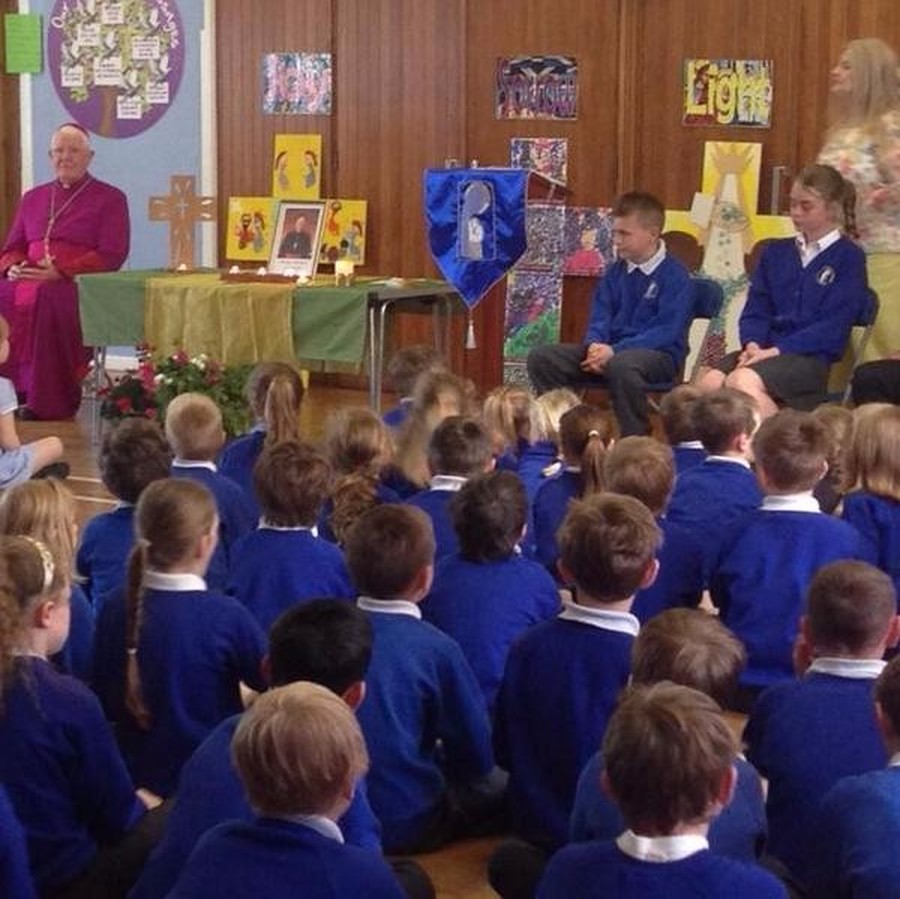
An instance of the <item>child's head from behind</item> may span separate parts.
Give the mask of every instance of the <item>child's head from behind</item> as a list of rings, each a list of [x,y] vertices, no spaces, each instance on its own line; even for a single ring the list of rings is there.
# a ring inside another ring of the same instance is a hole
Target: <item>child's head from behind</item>
[[[823,424],[829,433],[830,451],[827,459],[828,467],[827,477],[835,484],[843,484],[846,466],[845,460],[851,446],[854,424],[853,412],[845,407],[834,404],[823,404],[811,412],[815,418]]]
[[[677,608],[667,610],[653,617],[643,625],[632,647],[632,683],[646,685],[668,681],[695,689],[711,697],[722,706],[726,706],[733,697],[740,674],[746,664],[746,652],[741,642],[714,616],[698,609]]]
[[[108,490],[123,502],[134,504],[145,487],[151,482],[168,476],[172,459],[171,450],[160,427],[149,419],[129,418],[120,422],[104,436],[98,461],[101,478]]]
[[[356,782],[368,768],[368,755],[361,731],[353,713],[347,704],[327,688],[308,682],[297,682],[263,693],[242,716],[232,742],[232,757],[253,810],[262,816],[283,817],[302,815],[323,815],[335,821],[349,805]]]
[[[166,409],[165,422],[166,437],[177,459],[189,461],[213,461],[223,446],[225,437],[220,410],[213,400],[203,394],[191,393],[183,393],[173,399]]]
[[[560,424],[562,416],[571,409],[581,404],[579,396],[569,388],[556,388],[541,394],[536,400],[532,428],[534,439],[543,439],[549,441],[558,447],[560,446]]]
[[[747,393],[731,388],[721,388],[702,395],[693,404],[691,415],[694,431],[708,453],[715,454],[735,453],[745,457],[749,454],[750,440],[760,422],[757,404]]]
[[[524,486],[518,476],[508,471],[496,471],[479,475],[467,481],[450,502],[450,512],[459,541],[461,555],[469,561],[486,562],[506,559],[512,554],[523,533],[527,517],[528,503]]]
[[[846,471],[845,482],[849,487],[900,501],[900,408],[892,405],[871,404],[856,410],[854,430],[849,451],[846,457]]]
[[[329,415],[325,427],[324,450],[337,476],[355,473],[370,473],[376,476],[390,461],[392,454],[392,439],[389,430],[380,417],[367,407],[352,407],[339,410]]]
[[[531,428],[534,411],[535,399],[529,390],[519,385],[503,385],[491,391],[484,399],[482,420],[491,438],[494,449],[498,454],[515,449],[519,440],[531,441],[532,437]]]
[[[345,558],[356,588],[362,595],[384,600],[407,598],[413,594],[424,593],[430,587],[431,571],[434,562],[435,544],[432,524],[427,514],[417,507],[395,504],[385,504],[375,507],[361,516],[348,533],[345,545]]]
[[[587,496],[604,490],[603,463],[607,449],[612,440],[612,427],[608,416],[599,408],[586,404],[579,404],[563,414],[560,419],[560,448],[567,465],[580,467],[582,483],[582,496]]]
[[[661,516],[666,510],[675,482],[675,471],[671,447],[650,437],[630,436],[620,440],[607,452],[604,462],[605,489],[615,493],[631,496],[639,500],[657,517]]]
[[[753,438],[752,444],[758,475],[764,492],[771,494],[788,494],[812,490],[825,474],[831,446],[828,432],[824,425],[809,413],[785,408],[762,423]]]
[[[341,600],[319,599],[292,606],[280,615],[272,625],[269,635],[269,667],[272,686],[280,686],[298,681],[309,681],[323,686],[342,697],[354,686],[363,682],[371,659],[373,636],[371,623],[367,615],[353,604]]]
[[[284,363],[268,362],[256,365],[249,375],[245,389],[245,395],[255,421],[264,423],[266,430],[265,443],[270,446],[286,440],[298,440],[300,436],[299,416],[305,392],[302,378],[296,369]]]
[[[889,752],[896,752],[900,742],[900,656],[895,656],[886,666],[876,681],[875,692],[876,710],[882,731],[887,738]]]
[[[737,752],[736,741],[716,702],[701,692],[687,687],[666,682],[647,687],[633,687],[624,694],[608,725],[602,747],[605,770],[604,779],[629,828],[640,836],[663,836],[673,834],[681,827],[703,825],[712,819],[729,800],[735,777],[733,766]]]
[[[630,262],[641,263],[650,258],[657,249],[665,218],[665,212],[662,204],[654,195],[636,190],[622,194],[616,201],[611,213],[614,219],[613,232],[613,241],[619,258]]]
[[[432,428],[445,418],[452,415],[471,415],[475,409],[475,395],[474,386],[471,381],[461,378],[449,371],[438,369],[425,371],[416,381],[413,392],[412,417],[420,419]]]
[[[312,527],[316,522],[320,511],[329,494],[332,481],[332,469],[325,457],[310,445],[295,441],[285,441],[264,448],[253,469],[253,484],[263,517],[268,524],[283,527]]]
[[[488,469],[493,459],[491,443],[486,429],[477,419],[454,415],[443,420],[433,432],[428,449],[428,459],[429,467],[433,475],[447,475],[463,477],[471,477]]]
[[[840,657],[881,658],[886,643],[891,643],[896,636],[896,595],[892,579],[885,573],[865,562],[846,560],[828,564],[819,569],[809,586],[805,624],[807,637],[815,656]]]
[[[662,397],[659,410],[663,429],[668,443],[673,446],[679,444],[700,439],[697,435],[693,412],[693,408],[696,402],[702,395],[700,389],[688,384],[682,384],[677,386]]]
[[[443,357],[434,347],[422,343],[401,348],[394,352],[388,361],[386,368],[387,382],[400,397],[405,399],[411,397],[418,378],[425,372],[445,370],[446,366]]]
[[[600,494],[572,502],[557,535],[560,552],[560,570],[566,580],[573,582],[581,593],[598,602],[614,603],[628,599],[639,589],[651,583],[656,571],[656,555],[661,542],[661,533],[650,511],[635,498],[613,494]]]

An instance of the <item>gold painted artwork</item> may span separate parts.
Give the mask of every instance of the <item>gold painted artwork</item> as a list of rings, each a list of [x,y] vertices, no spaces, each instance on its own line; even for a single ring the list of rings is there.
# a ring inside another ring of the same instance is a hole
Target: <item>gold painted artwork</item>
[[[365,263],[367,201],[356,199],[327,199],[325,203],[325,218],[319,254],[319,263],[332,263],[340,259],[346,259],[359,266]]]
[[[226,258],[235,261],[265,261],[269,258],[277,211],[278,201],[270,197],[230,197],[228,207]]]
[[[322,137],[318,134],[276,134],[274,140],[272,171],[272,195],[279,198],[299,200],[316,199],[321,198]]]

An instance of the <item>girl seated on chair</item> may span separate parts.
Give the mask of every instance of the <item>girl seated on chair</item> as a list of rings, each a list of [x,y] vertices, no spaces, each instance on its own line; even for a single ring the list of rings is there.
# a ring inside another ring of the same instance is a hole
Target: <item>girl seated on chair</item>
[[[775,239],[765,247],[753,276],[739,326],[742,349],[726,355],[716,368],[705,373],[697,384],[704,390],[714,390],[724,385],[745,391],[756,399],[763,418],[774,414],[781,405],[808,410],[824,401],[830,365],[842,357],[852,328],[867,297],[865,254],[850,238],[855,238],[855,190],[832,166],[816,164],[805,167],[794,181],[790,196],[790,215],[799,233],[796,238]]]

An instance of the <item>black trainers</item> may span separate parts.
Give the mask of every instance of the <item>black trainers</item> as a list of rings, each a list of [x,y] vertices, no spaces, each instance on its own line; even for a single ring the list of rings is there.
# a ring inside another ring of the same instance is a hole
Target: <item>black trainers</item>
[[[67,462],[62,461],[49,464],[36,472],[32,475],[32,479],[56,478],[61,480],[66,478],[70,472],[70,467]]]

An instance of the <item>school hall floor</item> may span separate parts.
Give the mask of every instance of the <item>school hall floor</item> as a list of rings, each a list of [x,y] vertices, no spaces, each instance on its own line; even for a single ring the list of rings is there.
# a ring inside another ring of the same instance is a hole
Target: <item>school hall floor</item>
[[[67,484],[76,496],[79,527],[96,514],[111,508],[116,502],[100,482],[96,458],[98,447],[91,444],[91,399],[86,399],[75,420],[63,422],[17,422],[17,429],[22,443],[46,436],[55,435],[61,438],[65,447],[65,459],[72,469]],[[486,874],[487,859],[500,840],[496,837],[455,843],[438,852],[415,857],[432,876],[439,899],[496,899],[497,894],[487,885]],[[367,404],[367,394],[363,391],[312,385],[305,397],[301,415],[302,434],[314,441],[321,438],[326,418],[336,408]],[[742,716],[728,716],[739,738],[744,722]],[[385,409],[394,401],[390,396],[384,396]],[[592,395],[587,401],[595,401]]]

